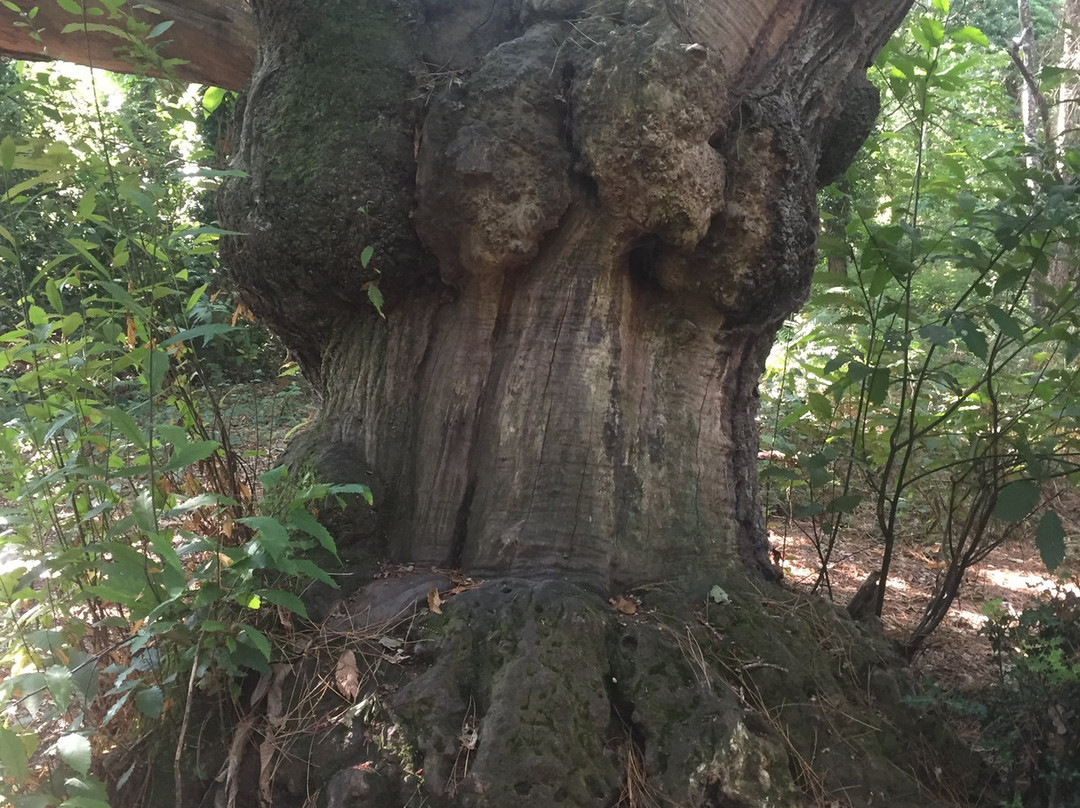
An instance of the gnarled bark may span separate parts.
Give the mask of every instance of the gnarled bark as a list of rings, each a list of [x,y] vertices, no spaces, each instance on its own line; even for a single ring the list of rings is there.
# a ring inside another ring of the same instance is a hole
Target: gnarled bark
[[[866,90],[864,67],[906,10],[908,2],[746,2],[405,0],[349,4],[265,0],[256,5],[262,45],[248,96],[238,163],[251,176],[232,182],[224,195],[225,224],[246,234],[225,245],[226,262],[254,308],[282,334],[323,396],[322,441],[380,480],[382,536],[391,557],[420,563],[459,564],[483,574],[566,575],[600,587],[647,580],[704,577],[737,557],[768,573],[756,488],[756,383],[776,328],[805,298],[815,250],[817,182],[847,165],[876,113],[876,95]],[[386,296],[385,321],[366,300],[371,282]],[[365,269],[359,255],[373,244],[376,259]]]

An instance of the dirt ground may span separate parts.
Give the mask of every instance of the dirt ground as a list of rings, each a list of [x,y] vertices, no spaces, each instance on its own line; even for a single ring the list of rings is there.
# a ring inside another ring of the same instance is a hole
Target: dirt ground
[[[959,595],[950,612],[913,664],[917,673],[932,677],[946,689],[973,690],[992,683],[996,675],[989,643],[978,631],[987,619],[980,613],[984,605],[997,598],[1018,614],[1041,594],[1058,586],[1055,578],[1049,575],[1032,540],[1014,540],[999,546],[984,562],[968,572]],[[906,638],[917,624],[930,597],[936,578],[945,565],[935,557],[934,548],[922,549],[907,547],[899,549],[892,561],[882,621],[885,633],[900,640]],[[845,605],[872,570],[877,568],[880,546],[869,536],[839,544],[829,569],[833,600]],[[818,559],[812,541],[795,526],[774,525],[770,537],[774,547],[782,553],[785,579],[790,585],[810,591],[817,578]]]

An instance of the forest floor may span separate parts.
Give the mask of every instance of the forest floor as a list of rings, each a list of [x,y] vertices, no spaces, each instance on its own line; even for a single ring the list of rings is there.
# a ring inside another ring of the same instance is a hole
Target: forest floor
[[[987,619],[982,613],[984,605],[999,598],[1005,608],[1018,615],[1029,605],[1059,584],[1049,575],[1031,538],[1007,541],[992,552],[984,562],[969,570],[953,607],[913,663],[916,674],[934,678],[945,690],[974,691],[995,683],[998,673],[989,641],[980,631]],[[936,579],[945,567],[932,548],[905,546],[897,551],[891,564],[882,623],[885,634],[901,641],[911,634],[931,596]],[[877,564],[881,546],[868,530],[862,539],[847,537],[829,566],[833,601],[845,605]],[[782,551],[785,580],[792,587],[810,592],[817,578],[818,557],[812,540],[792,524],[785,533],[780,525],[772,526],[782,532],[771,532],[772,546]]]

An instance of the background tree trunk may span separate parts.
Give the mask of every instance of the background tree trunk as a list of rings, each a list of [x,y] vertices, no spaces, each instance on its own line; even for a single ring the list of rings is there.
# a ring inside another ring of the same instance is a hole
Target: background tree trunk
[[[308,451],[321,463],[372,479],[379,494],[380,536],[394,559],[532,576],[564,575],[601,588],[675,577],[703,580],[736,557],[769,574],[756,482],[756,385],[776,328],[804,300],[814,259],[817,184],[847,165],[875,117],[877,99],[864,78],[865,67],[910,3],[738,2],[542,2],[418,0],[351,4],[265,0],[256,4],[261,46],[247,101],[237,165],[250,175],[231,182],[222,199],[225,225],[246,234],[227,243],[223,256],[252,307],[282,334],[323,397],[323,414]],[[366,300],[372,282],[387,300],[385,321]],[[359,256],[369,244],[376,257],[365,270]]]

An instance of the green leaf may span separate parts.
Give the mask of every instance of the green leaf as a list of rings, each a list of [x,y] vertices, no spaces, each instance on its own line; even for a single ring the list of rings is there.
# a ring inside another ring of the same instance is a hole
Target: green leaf
[[[807,393],[807,402],[810,406],[810,410],[818,420],[824,423],[829,423],[832,418],[832,414],[833,410],[832,403],[828,397],[820,393],[814,392]]]
[[[337,484],[330,486],[329,493],[336,495],[353,493],[361,495],[369,505],[373,505],[373,496],[369,487],[365,485],[357,483],[351,483],[349,484]]]
[[[157,718],[161,716],[164,704],[164,696],[160,686],[152,686],[140,691],[136,695],[136,705],[139,711],[145,715],[152,718]]]
[[[279,465],[265,472],[258,477],[265,489],[272,488],[288,476],[288,467],[285,465]]]
[[[0,166],[5,171],[10,171],[14,168],[16,155],[16,145],[12,136],[9,135],[4,137],[0,144]]]
[[[989,41],[985,34],[979,29],[973,26],[965,26],[950,33],[951,38],[955,41],[968,43],[978,45],[982,47],[989,47]]]
[[[236,669],[245,670],[252,670],[266,674],[270,674],[270,667],[266,658],[253,646],[245,641],[231,645],[229,656],[229,664]]]
[[[1007,336],[1015,340],[1023,340],[1023,333],[1021,324],[1014,318],[997,306],[988,303],[986,306],[987,313],[995,323],[1000,331]]]
[[[99,668],[97,660],[81,650],[72,650],[67,665],[72,674],[72,681],[76,690],[88,704],[97,696],[99,684]]]
[[[73,681],[71,672],[68,668],[61,665],[54,665],[44,672],[46,683],[55,704],[61,712],[66,711],[73,689]]]
[[[154,396],[161,390],[170,364],[169,355],[159,347],[147,351],[144,365],[145,377],[149,393]]]
[[[827,362],[823,371],[825,375],[830,375],[848,363],[852,358],[850,354],[844,353],[840,353]]]
[[[89,188],[83,195],[78,205],[76,217],[77,221],[83,221],[93,214],[97,203],[96,192],[93,188]]]
[[[383,296],[376,283],[371,282],[367,284],[367,293],[370,301],[380,316],[385,319],[385,315],[383,311],[383,307],[384,301]]]
[[[825,511],[825,506],[819,502],[811,502],[797,505],[793,509],[793,513],[796,518],[803,518],[819,515]]]
[[[3,770],[3,779],[12,780],[17,784],[25,782],[29,775],[27,764],[29,753],[21,738],[15,731],[4,726],[0,728],[0,764]]]
[[[215,111],[221,104],[227,91],[221,87],[209,86],[203,95],[202,104],[204,112],[207,117]]]
[[[63,305],[58,286],[53,278],[48,278],[45,283],[45,290],[46,296],[53,311],[59,314],[63,314]]]
[[[715,585],[710,589],[709,596],[709,600],[718,604],[726,604],[731,602],[730,597],[719,585]]]
[[[971,352],[981,359],[986,359],[988,350],[988,344],[986,338],[972,321],[963,317],[958,317],[953,319],[957,327],[957,331],[965,345]]]
[[[830,501],[827,508],[829,512],[849,513],[855,510],[862,501],[862,496],[855,494],[848,494],[839,496]]]
[[[936,324],[925,324],[919,328],[918,332],[920,336],[937,346],[944,347],[949,345],[954,336],[953,332],[948,328],[944,326]]]
[[[1048,571],[1052,573],[1061,564],[1065,556],[1064,530],[1062,521],[1055,511],[1047,510],[1039,521],[1036,532],[1036,542],[1042,560]]]
[[[890,376],[888,367],[876,367],[872,373],[868,390],[868,400],[871,405],[876,406],[882,404],[887,398]]]
[[[160,532],[147,531],[147,537],[155,552],[170,569],[183,575],[185,571],[183,564],[172,544],[172,533],[168,529]]]
[[[374,254],[374,248],[369,245],[362,249],[360,259],[362,268],[367,268]]]
[[[177,342],[190,340],[199,337],[204,337],[214,336],[231,332],[236,331],[240,328],[226,323],[209,323],[183,330],[165,340],[160,343],[160,347],[166,347]],[[201,294],[202,290],[198,290]]]
[[[118,407],[105,407],[101,411],[121,434],[139,448],[145,450],[149,447],[146,438],[142,429],[128,413]]]
[[[168,461],[163,468],[164,471],[176,471],[187,467],[214,454],[220,448],[220,444],[214,440],[186,442],[179,444],[173,444],[173,451]]]
[[[324,570],[309,559],[300,558],[292,561],[292,574],[301,575],[320,581],[335,589],[339,588],[339,584]]]
[[[116,26],[98,23],[87,23],[78,22],[65,25],[60,34],[80,33],[85,31],[90,32],[108,33],[123,40],[129,41],[133,38],[124,31]]]
[[[153,27],[147,35],[146,39],[152,39],[158,37],[170,28],[174,24],[174,20],[168,20],[159,23]]]
[[[138,246],[151,257],[166,264],[170,261],[168,255],[157,245],[156,241],[136,236],[132,236],[130,240]],[[141,192],[132,192],[138,195],[134,198],[141,200],[144,198],[149,201],[149,197]],[[147,215],[152,218],[156,216],[156,210],[152,210],[148,212],[144,210]]]
[[[75,15],[82,16],[83,12],[83,8],[80,3],[76,2],[73,0],[57,0],[57,4],[66,12]]]
[[[248,640],[252,646],[254,646],[265,659],[269,661],[272,652],[272,648],[268,638],[252,626],[245,626],[240,630],[240,635]]]
[[[993,516],[1006,522],[1020,522],[1038,506],[1040,498],[1040,487],[1032,481],[1023,480],[1009,483],[999,493]]]
[[[204,283],[193,291],[186,302],[183,310],[185,314],[190,313],[208,287],[208,284]]]
[[[78,734],[68,734],[60,737],[56,742],[56,750],[65,763],[84,776],[88,773],[91,762],[91,746],[89,741],[85,736]]]
[[[289,543],[289,535],[285,526],[275,518],[267,516],[244,517],[238,521],[258,531],[255,541],[263,547],[273,560],[278,560],[287,548]]]
[[[83,316],[78,312],[74,312],[64,317],[60,324],[60,331],[66,337],[70,336],[84,324]]]
[[[336,543],[326,527],[319,523],[311,513],[301,507],[290,511],[287,521],[292,525],[317,539],[322,547],[337,556]]]
[[[258,595],[263,599],[275,605],[285,608],[294,613],[306,619],[308,616],[306,607],[301,599],[293,593],[277,589],[264,589],[258,591]]]

